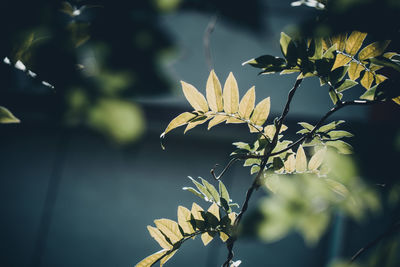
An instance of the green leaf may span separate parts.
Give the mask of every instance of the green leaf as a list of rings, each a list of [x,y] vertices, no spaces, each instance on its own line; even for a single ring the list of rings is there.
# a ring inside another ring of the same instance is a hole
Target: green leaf
[[[358,83],[352,80],[348,79],[344,80],[342,83],[341,82],[339,86],[335,88],[337,92],[342,92],[351,88],[358,84]]]
[[[206,201],[212,201],[212,199],[213,199],[211,194],[207,189],[207,188],[192,178],[193,177],[188,176],[188,177],[195,185],[198,189],[204,196]]]
[[[226,81],[224,85],[223,96],[224,111],[229,114],[233,114],[238,112],[239,106],[239,94],[237,82],[235,78],[232,73],[233,72],[230,72]]]
[[[243,97],[239,105],[239,115],[240,117],[245,119],[249,119],[251,114],[253,111],[255,103],[255,88],[254,86],[250,88]]]
[[[349,132],[341,130],[336,130],[338,131],[330,131],[328,134],[329,138],[333,139],[337,139],[345,137],[354,137],[352,136],[354,135]]]
[[[360,99],[368,100],[372,100],[371,101],[375,99],[375,96],[377,87],[375,84],[375,86],[366,91],[365,93],[360,96]]]
[[[187,100],[194,109],[194,110],[198,111],[207,112],[208,110],[208,105],[206,100],[202,94],[192,85],[183,81],[181,81],[183,92]]]
[[[260,159],[254,158],[250,158],[245,161],[243,166],[245,167],[255,165],[259,165],[261,161]]]
[[[269,176],[265,176],[265,185],[271,192],[276,193],[278,192],[280,185],[280,179],[278,175],[267,175]]]
[[[169,251],[164,249],[162,250],[157,252],[147,257],[135,265],[135,267],[149,267],[151,266],[162,258],[162,257]]]
[[[313,38],[315,39],[311,42],[314,44],[314,53],[312,57],[314,59],[321,59],[322,57],[323,48],[322,47],[322,38]]]
[[[169,238],[173,245],[174,244],[180,241],[183,237],[179,229],[178,223],[172,220],[168,219],[156,219],[158,220],[154,220],[154,222],[156,226],[165,236]]]
[[[340,100],[338,95],[332,87],[330,87],[329,90],[329,95],[334,105]]]
[[[357,31],[353,31],[348,38],[346,42],[346,45],[345,49],[347,53],[353,56],[356,54],[361,47],[364,40],[367,35],[366,33],[362,33]]]
[[[327,145],[333,147],[337,149],[339,153],[344,154],[349,154],[353,153],[353,149],[351,145],[341,140],[337,140],[335,141],[328,141],[324,143]]]
[[[250,173],[253,174],[258,173],[260,169],[260,166],[258,165],[253,165],[251,168]]]
[[[369,71],[365,71],[365,72],[360,82],[362,86],[368,90],[369,89],[370,89],[372,84],[374,80],[374,75],[373,73]]]
[[[325,51],[322,57],[328,59],[334,59],[335,55],[335,53],[334,53],[337,49],[337,45],[335,44],[333,45]]]
[[[280,43],[281,50],[283,55],[286,57],[287,51],[288,46],[291,41],[291,37],[290,37],[286,34],[283,32],[281,32]]]
[[[219,181],[219,192],[221,199],[224,199],[227,203],[228,205],[230,201],[230,199],[229,192],[227,190],[225,186],[222,182],[223,181]]]
[[[284,167],[284,163],[280,157],[274,157],[273,160],[273,167],[274,171],[278,171],[282,169]]]
[[[328,78],[332,85],[335,85],[343,79],[346,74],[349,67],[350,66],[342,66],[338,68],[337,68],[329,73]]]
[[[156,228],[151,226],[147,226],[147,228],[150,234],[158,243],[162,248],[169,250],[173,248],[173,245],[168,242],[165,237],[161,232],[160,230]]]
[[[18,123],[21,121],[13,115],[8,109],[2,106],[0,106],[0,123]]]
[[[244,149],[250,151],[251,149],[249,144],[244,142],[236,142],[232,144],[235,146],[236,146],[236,148],[240,149]]]
[[[331,130],[336,129],[336,127],[345,122],[344,120],[340,120],[338,121],[334,121],[328,124],[324,125],[319,128],[317,132],[327,132]]]
[[[314,126],[306,122],[299,122],[298,124],[302,126],[304,128],[310,131],[312,131],[314,127]]]
[[[308,164],[308,169],[311,171],[317,171],[318,167],[319,168],[323,161],[326,153],[326,148],[325,148],[318,150],[311,158]]]
[[[306,134],[310,132],[311,131],[307,129],[303,129],[298,131],[297,130],[296,134]]]
[[[185,234],[191,234],[195,232],[194,228],[191,223],[190,221],[191,219],[191,214],[190,210],[185,207],[181,206],[178,206],[177,216],[179,225],[182,229]]]
[[[186,191],[188,191],[201,198],[204,199],[205,196],[199,192],[195,189],[191,187],[183,187],[182,189]]]
[[[220,197],[218,192],[215,187],[211,184],[207,182],[207,181],[200,177],[202,183],[206,188],[211,195],[212,196],[212,200],[216,202],[216,203],[220,203]]]
[[[376,58],[372,58],[368,59],[371,63],[382,66],[390,67],[400,72],[400,64],[399,64],[392,60],[384,57],[374,57]]]
[[[206,95],[208,103],[209,106],[211,110],[215,112],[219,112],[223,111],[223,107],[222,90],[220,82],[213,69],[211,71],[207,81],[206,88]]]
[[[297,172],[301,173],[306,171],[307,169],[307,159],[303,148],[300,144],[299,146],[296,155],[296,172]]]
[[[252,115],[250,119],[250,121],[256,125],[261,126],[264,124],[267,119],[269,115],[270,109],[270,97],[268,97],[257,104]]]
[[[359,61],[364,60],[369,58],[376,57],[382,55],[389,44],[390,42],[390,40],[386,40],[386,41],[379,42],[375,42],[367,46],[361,50],[358,56]]]

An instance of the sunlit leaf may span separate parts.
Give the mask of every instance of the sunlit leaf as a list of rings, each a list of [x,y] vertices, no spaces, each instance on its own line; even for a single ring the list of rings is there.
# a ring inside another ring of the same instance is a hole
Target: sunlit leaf
[[[388,79],[386,76],[380,74],[376,74],[378,75],[375,75],[375,80],[376,84],[379,84]]]
[[[222,181],[219,181],[219,191],[220,197],[226,201],[228,203],[230,202],[230,198],[229,193]]]
[[[294,155],[292,154],[291,154],[284,163],[284,166],[285,170],[287,173],[291,173],[295,171],[296,165],[296,160]]]
[[[229,238],[229,236],[225,233],[221,231],[219,233],[221,241],[226,242]]]
[[[162,267],[167,261],[173,257],[178,250],[175,250],[171,252],[160,260],[160,267]]]
[[[226,81],[224,85],[223,96],[224,111],[229,114],[233,114],[237,112],[238,112],[239,106],[239,95],[238,86],[235,78],[232,73],[233,72],[230,72]]]
[[[353,153],[353,149],[351,145],[341,140],[337,140],[335,141],[327,141],[325,144],[329,146],[333,147],[337,149],[339,153],[345,154],[349,154]]]
[[[251,167],[250,174],[254,174],[259,172],[260,168],[260,166],[256,165],[254,165]]]
[[[229,123],[234,123],[238,124],[242,123],[246,123],[244,120],[233,117],[228,117],[228,119],[226,121],[227,125]]]
[[[206,188],[211,195],[213,200],[218,203],[220,202],[220,197],[218,192],[214,186],[205,180],[201,178],[200,178],[202,182],[202,183]]]
[[[381,42],[375,42],[367,46],[360,51],[358,57],[359,60],[364,60],[369,58],[376,57],[382,55],[385,50],[389,44],[391,42],[388,40]]]
[[[196,117],[198,115],[189,112],[185,112],[179,115],[170,122],[165,130],[161,136],[162,137],[171,130],[186,124],[192,119]]]
[[[178,223],[172,220],[168,219],[156,219],[158,220],[154,220],[154,222],[157,228],[165,235],[170,239],[173,244],[174,244],[180,241],[183,237],[179,229]]]
[[[194,183],[197,188],[207,199],[207,201],[211,201],[213,198],[211,194],[204,185],[201,184],[192,178],[193,177],[188,176],[189,179]]]
[[[135,265],[135,267],[149,267],[151,266],[162,258],[168,251],[169,250],[164,249],[162,250],[157,252],[147,257]]]
[[[335,131],[331,131],[328,133],[329,137],[329,138],[334,139],[336,139],[346,137],[354,137],[352,136],[354,135],[349,132],[341,130],[337,130]]]
[[[374,76],[372,72],[366,71],[363,76],[360,82],[362,86],[368,90],[371,86],[374,80]]]
[[[352,80],[354,80],[358,79],[362,70],[364,70],[363,66],[353,61],[353,62],[350,63],[348,71],[349,78]]]
[[[364,40],[367,34],[366,33],[362,33],[358,31],[353,31],[348,38],[346,42],[346,45],[345,49],[347,53],[353,56],[356,54],[361,47]]]
[[[287,54],[287,50],[289,42],[290,44],[291,39],[292,38],[288,36],[288,35],[283,32],[281,32],[280,43],[281,50],[284,56],[288,55]]]
[[[195,220],[199,220],[202,221],[204,220],[201,214],[201,213],[203,210],[198,204],[194,203],[192,205],[191,212]]]
[[[267,119],[269,115],[270,109],[270,97],[268,97],[257,104],[252,115],[250,119],[250,121],[256,125],[261,126],[262,126]]]
[[[346,43],[347,35],[348,34],[344,33],[335,36],[331,38],[333,44],[336,44],[337,50],[341,51],[345,51],[344,50],[346,46]]]
[[[331,190],[345,198],[346,197],[348,196],[349,192],[347,188],[342,184],[334,180],[327,178],[325,180],[330,188]]]
[[[239,149],[244,149],[250,151],[251,149],[249,144],[244,142],[233,142],[235,143],[231,143]]]
[[[333,70],[337,68],[345,65],[351,61],[351,58],[345,55],[341,54],[337,54],[336,57],[334,64],[331,70]]]
[[[151,226],[147,226],[147,228],[150,234],[159,244],[162,248],[170,250],[173,246],[166,240],[165,236],[161,233],[159,229],[156,228]]]
[[[307,169],[307,159],[303,148],[300,144],[299,146],[296,155],[296,162],[295,166],[296,172],[305,172]]]
[[[334,129],[341,124],[345,122],[344,120],[340,120],[338,121],[334,121],[325,125],[321,126],[318,130],[318,132],[327,132]]]
[[[18,123],[21,121],[13,115],[7,108],[0,106],[0,123]]]
[[[219,209],[218,205],[214,202],[209,208],[207,211],[215,216],[218,220],[219,222],[220,218]]]
[[[299,124],[304,128],[310,131],[312,131],[314,127],[314,126],[306,122],[301,122],[297,123]]]
[[[205,246],[206,246],[213,240],[213,236],[211,236],[207,231],[205,234],[204,232],[201,236],[201,239],[204,245]]]
[[[208,110],[208,105],[206,100],[204,96],[192,85],[183,81],[181,81],[183,92],[187,100],[194,109],[194,110],[199,111],[207,112]]]
[[[260,159],[254,158],[250,158],[246,160],[243,165],[245,167],[255,165],[253,164],[259,165],[261,161]]]
[[[194,233],[194,229],[191,223],[190,224],[191,216],[191,212],[187,208],[182,206],[178,206],[177,216],[179,225],[182,229],[185,234],[190,234]]]
[[[255,102],[255,88],[254,86],[250,88],[243,97],[239,105],[239,116],[245,119],[249,119],[252,112],[254,108]]]
[[[195,189],[191,187],[183,187],[182,189],[186,191],[188,191],[201,198],[204,199],[205,196],[199,192]]]
[[[217,115],[213,117],[209,122],[208,126],[208,130],[217,125],[223,122],[228,119],[228,116],[224,115]]]
[[[311,157],[311,158],[308,165],[308,169],[311,171],[317,171],[318,167],[319,168],[323,161],[326,153],[326,149],[324,148],[319,150]]]
[[[224,106],[223,108],[222,90],[220,82],[213,69],[211,71],[207,81],[206,90],[206,95],[208,103],[209,106],[212,111],[217,112],[223,111]]]
[[[184,133],[185,133],[190,130],[196,127],[197,126],[202,124],[208,121],[211,117],[209,116],[201,116],[189,122],[186,127],[184,131]]]

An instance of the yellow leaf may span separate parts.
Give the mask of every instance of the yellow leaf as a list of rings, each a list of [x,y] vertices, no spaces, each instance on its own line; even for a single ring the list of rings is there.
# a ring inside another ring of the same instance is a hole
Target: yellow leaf
[[[374,72],[383,68],[383,66],[378,65],[374,64],[370,64],[369,69]]]
[[[207,231],[205,234],[204,232],[201,236],[201,239],[204,245],[205,246],[206,246],[212,241],[213,237],[214,236],[211,236]]]
[[[0,106],[0,123],[18,123],[21,121],[13,115],[8,109],[2,106]]]
[[[190,130],[197,126],[198,125],[202,124],[209,120],[211,117],[209,116],[207,116],[203,118],[192,122],[189,122],[184,131],[184,133],[185,133]]]
[[[291,154],[284,163],[284,166],[287,173],[291,173],[295,171],[296,164],[296,160],[294,155],[292,154]]]
[[[135,267],[150,267],[164,256],[164,255],[169,251],[164,249],[164,250],[159,251],[147,257],[135,265]]]
[[[234,224],[237,216],[235,212],[232,212],[228,214],[228,219],[229,217],[232,227]]]
[[[336,44],[338,52],[339,51],[344,51],[346,45],[346,41],[347,35],[348,34],[344,33],[335,36],[331,38],[332,42],[332,45]]]
[[[358,31],[353,31],[348,38],[346,42],[346,45],[345,49],[347,53],[353,56],[356,54],[361,47],[364,40],[367,34],[366,33],[362,33]]]
[[[207,81],[206,88],[206,95],[209,106],[212,111],[217,112],[223,111],[223,106],[222,91],[220,82],[213,69],[211,71]]]
[[[183,237],[179,229],[178,223],[172,220],[168,219],[159,219],[154,221],[154,222],[156,226],[162,233],[168,237],[173,244],[174,244],[180,241]]]
[[[161,136],[163,136],[171,130],[186,124],[187,122],[196,117],[196,115],[192,113],[188,112],[185,112],[179,115],[170,122],[164,132]]]
[[[222,232],[219,232],[220,239],[224,242],[226,242],[229,238],[229,236],[225,233],[221,231]]]
[[[223,122],[224,121],[228,118],[226,115],[216,115],[213,119],[209,121],[208,127],[208,131],[210,129],[214,126],[218,124]]]
[[[215,202],[209,207],[208,212],[212,214],[219,220],[220,220],[219,208],[217,204]]]
[[[337,68],[345,65],[352,60],[351,59],[351,58],[345,55],[341,54],[337,54],[336,57],[334,64],[331,70],[333,70]]]
[[[389,79],[385,76],[380,74],[377,74],[375,77],[376,84],[378,84],[386,80],[387,79]]]
[[[162,267],[169,259],[173,257],[178,250],[175,250],[171,252],[160,260],[160,267]]]
[[[239,102],[239,95],[238,86],[235,78],[232,73],[229,73],[228,77],[224,85],[223,96],[224,111],[229,114],[233,114],[238,112]]]
[[[195,220],[199,220],[204,221],[204,220],[201,214],[201,210],[202,212],[203,210],[198,204],[194,203],[193,202],[191,212]]]
[[[250,120],[250,121],[256,125],[261,126],[264,124],[267,119],[269,115],[270,109],[270,97],[268,97],[260,102],[255,108]]]
[[[352,80],[354,80],[358,79],[362,70],[364,70],[364,68],[360,65],[353,61],[353,62],[350,63],[348,71],[349,78]]]
[[[254,86],[250,88],[243,97],[239,105],[239,116],[245,119],[249,119],[252,112],[254,108],[255,102],[255,88]]]
[[[147,228],[150,234],[159,244],[162,248],[170,250],[168,249],[171,249],[173,247],[172,244],[171,244],[166,240],[164,235],[160,232],[160,230],[156,228],[151,226],[147,226]]]
[[[319,150],[311,157],[311,158],[308,165],[308,169],[311,171],[317,171],[318,167],[319,168],[323,161],[325,156],[326,150],[326,148],[324,148]]]
[[[194,110],[199,111],[207,112],[208,110],[208,105],[206,100],[204,97],[194,86],[183,81],[181,81],[183,92],[187,100],[194,109]]]
[[[276,127],[272,124],[270,125],[266,125],[268,126],[264,127],[264,133],[268,138],[272,140],[274,136],[276,131]],[[286,125],[282,124],[280,131],[280,133],[288,129],[288,127]]]
[[[396,104],[400,105],[400,96],[397,97],[392,99]]]
[[[368,90],[371,86],[373,82],[374,78],[374,77],[373,73],[369,71],[365,71],[365,73],[362,78],[360,83],[361,83],[362,86]]]
[[[305,172],[307,169],[307,161],[305,153],[303,147],[300,145],[298,148],[296,155],[296,172]]]
[[[258,132],[262,131],[263,129],[263,127],[255,125],[253,125],[250,123],[248,123],[248,126],[251,133]]]
[[[375,42],[367,46],[361,50],[358,56],[359,61],[360,60],[364,60],[382,55],[385,50],[389,44],[391,42],[388,40],[381,42]]]
[[[190,224],[191,216],[191,211],[186,208],[182,206],[178,206],[178,211],[177,215],[178,219],[178,222],[185,234],[190,234],[194,233],[194,229],[191,223]]]

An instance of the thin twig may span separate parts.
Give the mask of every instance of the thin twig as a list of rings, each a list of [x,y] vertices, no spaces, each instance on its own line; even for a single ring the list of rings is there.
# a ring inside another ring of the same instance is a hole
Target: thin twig
[[[217,14],[216,14],[212,16],[205,30],[203,38],[203,42],[205,53],[205,55],[206,61],[210,72],[212,68],[213,70],[213,63],[210,46],[210,41],[212,32],[214,31],[217,20]]]
[[[237,161],[242,160],[239,158],[232,158],[225,167],[220,174],[221,175],[216,176],[215,173],[215,168],[216,166],[210,170],[211,175],[212,175],[215,180],[219,180],[225,173],[229,168],[231,165]]]

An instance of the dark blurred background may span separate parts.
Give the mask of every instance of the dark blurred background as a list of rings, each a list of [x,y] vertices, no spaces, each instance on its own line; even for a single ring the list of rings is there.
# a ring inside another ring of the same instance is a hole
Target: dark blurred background
[[[190,83],[203,92],[210,68],[214,68],[222,82],[232,70],[238,81],[241,97],[250,86],[256,85],[257,101],[271,95],[272,118],[280,113],[295,76],[257,76],[257,71],[240,65],[248,59],[265,54],[280,55],[279,36],[281,31],[297,29],[308,34],[319,32],[321,25],[332,33],[349,29],[348,18],[358,10],[364,10],[365,23],[351,24],[357,29],[371,31],[373,38],[394,39],[392,45],[395,50],[399,42],[398,22],[399,6],[396,1],[348,1],[354,4],[324,15],[322,23],[314,23],[319,11],[311,8],[290,6],[291,1],[162,0],[144,1],[6,1],[2,2],[0,57],[10,59],[10,64],[0,63],[0,105],[8,108],[21,120],[20,124],[0,125],[0,266],[132,266],[146,256],[159,249],[145,229],[156,218],[176,218],[177,205],[191,206],[195,198],[180,189],[189,184],[188,176],[210,178],[209,170],[217,163],[226,164],[234,141],[253,140],[244,126],[231,125],[208,132],[203,127],[183,135],[179,129],[165,139],[166,151],[161,150],[159,136],[173,117],[189,108],[179,86],[180,79]],[[324,266],[336,257],[349,257],[360,247],[384,231],[397,217],[399,209],[384,207],[380,213],[357,225],[339,214],[332,223],[330,229],[316,246],[308,248],[296,233],[274,244],[263,244],[254,235],[240,240],[235,248],[244,266]],[[400,152],[399,108],[392,103],[371,108],[347,108],[333,117],[348,120],[347,129],[357,136],[351,142],[355,149],[361,175],[372,184],[386,184],[375,188],[383,197],[398,178],[396,169]],[[294,101],[287,123],[293,134],[297,129],[296,121],[315,123],[331,104],[326,88],[320,87],[317,78],[305,81]],[[187,244],[167,265],[176,266],[219,266],[226,256],[226,248],[218,241],[214,241],[205,249],[198,240]],[[225,176],[225,184],[230,186],[234,200],[240,203],[251,180],[247,170],[237,164]],[[360,87],[347,97],[357,96],[364,90]],[[17,66],[20,61],[26,69]]]

